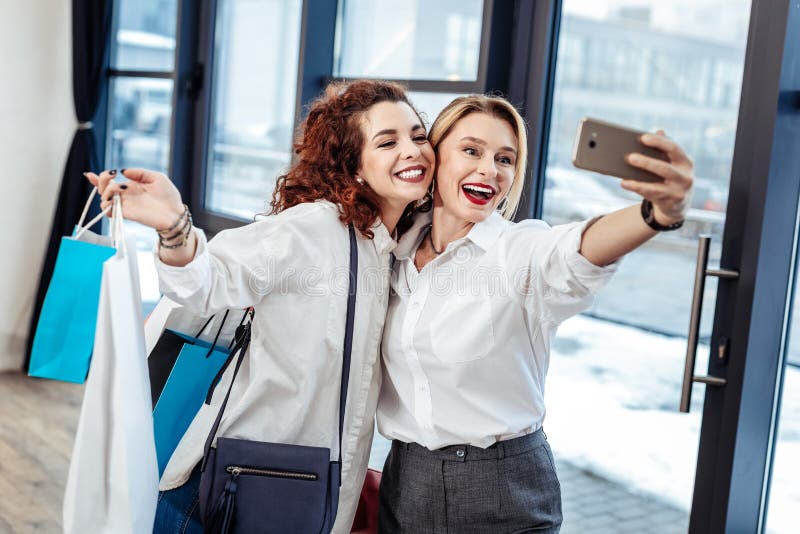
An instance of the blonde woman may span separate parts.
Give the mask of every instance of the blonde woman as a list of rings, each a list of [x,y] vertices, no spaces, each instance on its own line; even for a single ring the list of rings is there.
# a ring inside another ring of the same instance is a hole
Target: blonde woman
[[[628,163],[659,175],[665,181],[653,184],[623,180],[620,186],[643,196],[643,203],[583,222],[551,227],[539,220],[511,223],[523,186],[527,143],[524,122],[511,104],[500,98],[477,95],[455,99],[436,119],[429,136],[437,157],[432,210],[418,213],[396,247],[391,296],[382,344],[383,380],[377,415],[379,431],[394,442],[384,468],[380,492],[380,532],[558,532],[562,521],[560,487],[542,424],[545,416],[544,391],[551,341],[560,322],[588,307],[593,296],[615,272],[617,260],[661,231],[678,226],[685,216],[693,184],[693,164],[681,148],[661,133],[643,135],[641,143],[665,151],[668,163],[632,153]]]

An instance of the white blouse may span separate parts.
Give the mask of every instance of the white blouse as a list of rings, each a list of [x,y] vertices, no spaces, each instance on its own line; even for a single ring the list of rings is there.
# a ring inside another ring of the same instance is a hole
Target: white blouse
[[[156,259],[161,291],[171,299],[204,316],[226,308],[256,307],[249,351],[238,374],[217,435],[228,437],[330,448],[333,462],[338,458],[338,412],[349,273],[349,236],[347,228],[339,221],[337,205],[324,201],[299,205],[240,228],[223,231],[208,243],[199,229],[196,257],[185,267],[171,267]],[[368,463],[380,377],[378,353],[388,298],[390,255],[396,244],[381,223],[373,229],[373,241],[358,234],[359,274],[350,375],[343,439],[342,485],[334,532],[349,532]],[[234,365],[230,365],[215,391],[211,405],[203,405],[173,455],[161,479],[160,489],[165,490],[183,485],[202,456],[204,443],[229,385]]]
[[[392,289],[382,345],[383,381],[378,404],[378,429],[386,438],[418,443],[432,450],[455,444],[469,444],[485,448],[497,442],[539,430],[545,415],[544,390],[551,343],[560,322],[588,307],[595,292],[601,288],[615,271],[617,266],[596,267],[578,252],[583,232],[593,220],[551,227],[539,220],[528,220],[515,224],[495,213],[471,229],[467,236],[451,243],[418,273],[413,260],[416,250],[426,236],[432,213],[421,214],[394,250],[397,258],[391,282]]]

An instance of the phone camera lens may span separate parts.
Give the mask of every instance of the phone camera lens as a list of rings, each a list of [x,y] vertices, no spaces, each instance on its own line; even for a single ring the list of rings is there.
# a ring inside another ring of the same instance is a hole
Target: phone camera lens
[[[596,142],[594,140],[590,140],[588,144],[589,147],[592,148],[592,149],[596,147]]]

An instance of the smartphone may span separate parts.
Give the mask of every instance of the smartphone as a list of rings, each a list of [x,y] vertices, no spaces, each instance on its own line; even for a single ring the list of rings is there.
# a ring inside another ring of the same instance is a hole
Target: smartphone
[[[580,121],[573,150],[573,164],[579,168],[621,178],[647,182],[663,182],[662,178],[654,174],[630,165],[625,160],[625,155],[635,152],[658,159],[669,161],[665,153],[658,149],[646,146],[640,142],[640,136],[646,132],[635,130],[596,119],[590,118],[585,118]]]

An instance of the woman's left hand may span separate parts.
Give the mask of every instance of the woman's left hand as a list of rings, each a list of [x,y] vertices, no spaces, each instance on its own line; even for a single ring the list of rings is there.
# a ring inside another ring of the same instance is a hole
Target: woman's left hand
[[[640,195],[653,203],[655,220],[660,224],[667,225],[684,220],[690,204],[694,177],[694,166],[692,160],[677,143],[666,137],[662,129],[654,134],[648,133],[641,136],[641,144],[658,149],[666,154],[670,161],[664,161],[637,153],[628,154],[627,161],[630,165],[650,172],[665,180],[659,183],[651,183],[632,180],[622,180],[621,186]]]

